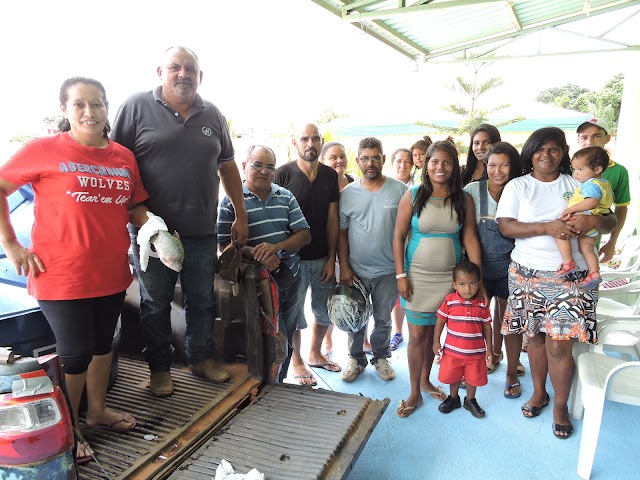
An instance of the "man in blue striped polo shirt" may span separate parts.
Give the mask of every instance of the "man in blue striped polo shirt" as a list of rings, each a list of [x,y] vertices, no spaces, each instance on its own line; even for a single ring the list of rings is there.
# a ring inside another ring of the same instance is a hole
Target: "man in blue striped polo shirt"
[[[249,235],[246,245],[240,249],[244,256],[259,262],[270,271],[276,271],[282,263],[288,267],[294,276],[294,284],[285,290],[279,290],[281,323],[284,327],[289,346],[287,357],[281,368],[280,380],[286,378],[291,356],[291,347],[298,320],[294,315],[300,302],[304,302],[305,298],[297,298],[299,261],[299,249],[311,242],[311,236],[309,226],[296,199],[292,193],[272,182],[276,163],[275,153],[268,146],[253,145],[249,148],[246,160],[242,164],[245,176],[243,187],[245,208],[248,216]],[[217,224],[218,246],[222,251],[231,241],[231,229],[236,217],[233,206],[229,198],[225,197],[220,205]]]

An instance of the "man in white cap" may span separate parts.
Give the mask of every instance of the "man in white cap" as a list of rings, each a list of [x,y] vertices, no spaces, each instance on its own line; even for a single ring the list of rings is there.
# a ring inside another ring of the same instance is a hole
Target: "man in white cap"
[[[610,182],[614,193],[614,203],[615,207],[614,212],[617,219],[617,226],[604,246],[600,248],[599,253],[602,262],[606,262],[610,260],[615,253],[616,242],[623,227],[627,216],[628,205],[631,203],[630,194],[629,177],[627,169],[623,166],[611,159],[609,165],[602,175],[602,177]],[[611,140],[610,129],[606,121],[598,118],[592,118],[582,123],[577,129],[578,137],[578,144],[581,149],[590,146],[598,146],[602,148]]]

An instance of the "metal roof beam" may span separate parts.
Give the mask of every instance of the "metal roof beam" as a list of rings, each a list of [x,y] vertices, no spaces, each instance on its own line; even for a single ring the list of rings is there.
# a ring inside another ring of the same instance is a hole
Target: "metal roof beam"
[[[603,37],[611,32],[620,26],[625,23],[639,13],[640,13],[640,9],[638,9],[632,14],[625,18],[608,29],[599,36]]]
[[[499,61],[508,60],[515,60],[525,58],[533,58],[550,57],[572,55],[576,55],[606,53],[612,53],[640,51],[640,46],[633,46],[625,48],[616,48],[597,50],[586,50],[563,52],[557,52],[542,54],[538,53],[528,54],[508,55],[484,57],[462,58],[442,60],[425,63],[422,65],[428,65],[460,63],[478,63]]]
[[[520,23],[517,15],[513,7],[513,3],[509,2],[505,6],[510,17],[513,23],[516,30],[518,31],[522,30],[522,27]]]
[[[416,55],[415,53],[393,43],[381,35],[368,29],[365,33],[393,49],[412,60],[415,60]],[[395,37],[403,40],[410,46],[421,52],[425,55],[427,55],[428,51],[413,42],[409,39],[402,36],[386,25],[378,25],[378,22],[372,22],[386,30]],[[329,11],[339,17],[341,16],[341,10],[327,3],[323,0],[310,0],[314,3]],[[358,28],[358,30],[362,31],[360,23],[353,23],[352,26]]]
[[[344,7],[343,12],[342,19],[351,22],[358,22],[362,20],[382,19],[395,16],[401,14],[405,14],[414,13],[420,11],[427,11],[460,7],[465,7],[476,4],[497,3],[505,3],[505,0],[451,0],[443,3],[432,3],[417,5],[401,8],[382,9],[368,12],[356,12],[348,13]]]
[[[505,32],[490,36],[479,38],[475,40],[445,48],[441,50],[433,50],[427,59],[443,55],[451,54],[462,50],[479,46],[489,42],[493,42],[515,37],[557,26],[558,25],[583,18],[587,18],[587,15],[582,12],[575,12],[558,17],[555,17],[548,20],[524,26],[520,32],[511,31]],[[636,4],[640,4],[640,0],[631,2],[625,1],[610,2],[609,4],[593,7],[593,5],[589,16],[591,17],[630,6],[629,3]]]
[[[351,11],[355,11],[361,8],[381,3],[386,0],[358,0],[347,4],[342,7],[343,13],[347,13]]]
[[[385,22],[379,20],[375,20],[371,23],[384,30],[395,38],[403,42],[407,45],[416,50],[421,54],[427,56],[430,52],[426,49],[387,25]],[[405,55],[411,56],[408,51],[404,51]],[[366,33],[371,33],[368,29]]]
[[[625,47],[631,46],[631,44],[626,43],[604,38],[600,36],[595,36],[576,32],[558,27],[554,27],[553,31],[554,30],[560,32],[577,36],[584,38],[587,38],[609,43]]]

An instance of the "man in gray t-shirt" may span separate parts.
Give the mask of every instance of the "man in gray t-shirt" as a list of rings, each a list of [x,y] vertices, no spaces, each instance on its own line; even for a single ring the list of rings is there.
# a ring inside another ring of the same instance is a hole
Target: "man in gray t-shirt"
[[[340,265],[340,283],[351,286],[354,280],[361,281],[371,299],[373,308],[374,328],[370,338],[373,355],[372,363],[383,380],[391,380],[396,376],[387,358],[391,356],[389,345],[391,334],[391,312],[398,295],[392,244],[398,205],[407,188],[405,184],[382,174],[385,158],[380,140],[369,136],[359,143],[357,163],[363,174],[362,179],[349,185],[341,192],[340,205],[340,232],[338,254]],[[366,331],[366,325],[360,331],[348,334],[349,362],[342,376],[343,381],[353,382],[368,364],[363,348],[363,342]]]

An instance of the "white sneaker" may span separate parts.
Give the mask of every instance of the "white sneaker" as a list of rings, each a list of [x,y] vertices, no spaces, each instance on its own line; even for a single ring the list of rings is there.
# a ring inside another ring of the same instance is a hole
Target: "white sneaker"
[[[391,380],[395,378],[395,373],[389,362],[386,358],[380,358],[374,365],[381,379],[387,381]]]
[[[360,373],[364,371],[365,367],[359,364],[356,359],[350,358],[344,371],[342,374],[342,380],[350,383],[357,379]]]

